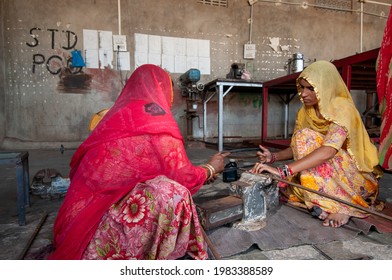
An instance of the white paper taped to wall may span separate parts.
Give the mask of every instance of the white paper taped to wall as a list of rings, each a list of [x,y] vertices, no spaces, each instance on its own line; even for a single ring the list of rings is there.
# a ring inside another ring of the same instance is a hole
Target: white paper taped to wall
[[[192,68],[196,68],[200,70],[201,74],[210,74],[210,41],[188,38],[184,38],[161,36],[142,34],[135,34],[135,68],[146,63],[151,63],[162,67],[173,73],[183,73]]]
[[[107,67],[113,68],[113,40],[112,31],[107,31],[91,30],[83,29],[83,44],[86,66],[88,68],[99,68],[103,69]]]
[[[117,53],[118,55],[118,61],[117,70],[123,71],[127,71],[131,70],[130,67],[130,53],[128,52],[121,52],[121,51]]]

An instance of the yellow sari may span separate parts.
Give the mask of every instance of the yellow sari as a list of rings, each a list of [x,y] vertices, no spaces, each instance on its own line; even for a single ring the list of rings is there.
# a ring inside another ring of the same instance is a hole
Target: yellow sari
[[[304,106],[298,111],[295,129],[291,142],[291,146],[295,160],[300,159],[323,145],[333,147],[338,151],[332,159],[320,165],[301,172],[293,180],[298,180],[301,185],[364,207],[368,207],[375,204],[378,193],[378,181],[374,173],[377,169],[378,161],[377,149],[372,143],[365,128],[349,92],[337,69],[332,63],[325,61],[319,61],[310,65],[302,72],[297,80],[298,91],[302,102],[299,80],[304,79],[314,88],[318,101],[319,110],[323,118],[318,118],[313,107]],[[356,209],[316,194],[292,187],[289,201],[300,203],[310,209],[314,206],[318,206],[328,213],[340,213],[358,217],[366,217],[365,213]]]

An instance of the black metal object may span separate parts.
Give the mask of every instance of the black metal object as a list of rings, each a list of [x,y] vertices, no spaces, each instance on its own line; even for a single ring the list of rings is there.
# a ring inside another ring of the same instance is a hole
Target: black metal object
[[[238,153],[252,151],[256,151],[256,152],[260,150],[259,146],[258,148],[255,147],[251,148],[242,148],[238,149],[226,150],[222,151],[222,153],[230,153],[230,154],[234,153]]]

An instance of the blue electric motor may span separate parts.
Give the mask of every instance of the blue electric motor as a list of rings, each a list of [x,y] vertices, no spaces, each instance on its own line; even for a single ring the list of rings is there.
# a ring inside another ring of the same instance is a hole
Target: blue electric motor
[[[179,77],[179,79],[182,85],[184,85],[184,86],[190,83],[194,83],[200,80],[200,70],[192,68],[190,69]]]

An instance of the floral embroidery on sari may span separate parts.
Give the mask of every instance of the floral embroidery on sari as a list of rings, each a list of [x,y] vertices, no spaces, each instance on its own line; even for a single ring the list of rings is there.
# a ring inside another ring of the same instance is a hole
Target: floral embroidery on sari
[[[329,129],[326,135],[314,131],[310,129],[304,129],[296,131],[293,136],[292,146],[295,160],[302,158],[316,149],[322,144],[336,148],[338,152],[332,159],[317,166],[301,172],[299,178],[301,185],[314,190],[320,191],[343,200],[365,207],[369,207],[369,204],[373,204],[378,194],[378,181],[372,173],[360,172],[348,152],[340,147],[344,146],[347,134],[343,128],[335,124],[330,124]],[[301,202],[305,204],[306,208],[310,209],[314,206],[318,206],[328,213],[342,213],[358,217],[365,217],[368,215],[355,208],[334,201],[317,194],[305,191],[295,187],[291,187],[289,191],[290,195],[289,201],[296,202]]]
[[[83,256],[84,259],[169,259],[178,258],[188,254],[197,259],[207,259],[207,253],[199,222],[195,217],[196,210],[190,198],[191,197],[188,190],[163,176],[161,176],[142,184],[138,184],[133,191],[111,207],[101,220],[100,224]]]

